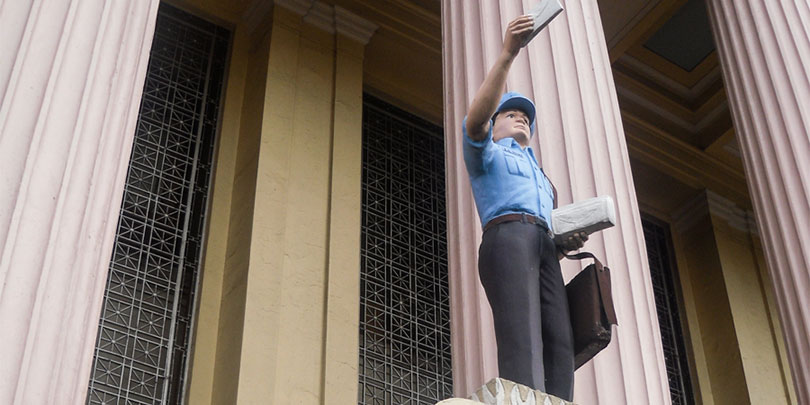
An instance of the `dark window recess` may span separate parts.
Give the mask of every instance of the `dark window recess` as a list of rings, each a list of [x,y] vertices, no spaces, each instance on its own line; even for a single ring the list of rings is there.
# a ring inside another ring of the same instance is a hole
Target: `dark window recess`
[[[669,229],[667,225],[647,217],[642,217],[642,223],[646,244],[653,288],[663,347],[672,405],[695,404],[684,337],[678,303],[677,274],[673,258]]]
[[[452,395],[446,228],[444,152],[443,132],[441,128],[367,95],[364,99],[363,122],[363,156],[361,278],[359,385],[359,404],[433,404]]]
[[[205,221],[215,139],[230,33],[225,29],[162,3],[159,9],[118,226],[109,269],[87,397],[89,404],[173,404],[182,402],[186,377]]]

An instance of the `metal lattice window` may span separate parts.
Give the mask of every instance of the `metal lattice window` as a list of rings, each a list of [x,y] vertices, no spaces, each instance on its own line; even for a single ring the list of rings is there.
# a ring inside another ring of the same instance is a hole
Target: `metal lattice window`
[[[363,190],[359,404],[433,404],[452,395],[445,201],[444,149],[442,129],[367,95],[364,99],[363,124]]]
[[[215,137],[230,34],[227,30],[162,3],[158,15],[116,237],[109,270],[87,398],[87,404],[138,404],[181,403],[186,377],[187,359],[197,285]]]
[[[695,404],[692,388],[685,342],[678,303],[676,278],[668,227],[650,218],[642,218],[642,223],[646,244],[653,288],[662,341],[672,405]]]

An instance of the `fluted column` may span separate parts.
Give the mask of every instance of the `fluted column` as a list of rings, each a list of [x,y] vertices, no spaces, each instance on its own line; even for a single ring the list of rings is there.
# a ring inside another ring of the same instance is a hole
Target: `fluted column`
[[[796,393],[800,403],[810,403],[810,273],[810,135],[810,41],[806,23],[810,18],[810,8],[804,0],[764,1],[758,0],[708,0],[708,5],[734,123],[741,149],[747,179],[763,244],[783,328]]]
[[[0,338],[0,404],[77,403],[85,401],[102,297],[114,237],[159,1],[124,0],[40,1],[5,1],[0,8],[0,140]]]
[[[531,141],[546,172],[557,187],[561,205],[598,195],[612,195],[617,205],[617,226],[592,237],[585,247],[604,259],[613,270],[613,295],[619,322],[612,342],[607,349],[576,373],[575,402],[591,404],[645,403],[664,404],[670,402],[664,362],[643,236],[624,134],[603,31],[596,0],[564,1],[566,10],[518,56],[509,75],[507,87],[535,99],[538,112],[537,133]],[[444,40],[445,120],[448,214],[448,230],[455,395],[465,396],[496,374],[496,358],[490,311],[477,276],[476,264],[481,232],[462,156],[461,123],[475,92],[500,51],[504,29],[510,20],[523,13],[522,1],[514,0],[460,2],[444,0],[442,10]],[[580,269],[580,264],[565,262],[564,271],[567,280]]]

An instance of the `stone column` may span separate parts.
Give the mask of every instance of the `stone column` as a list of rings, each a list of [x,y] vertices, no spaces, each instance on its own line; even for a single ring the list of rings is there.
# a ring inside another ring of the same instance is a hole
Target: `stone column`
[[[748,0],[708,0],[708,5],[736,131],[742,152],[746,175],[771,277],[773,281],[777,305],[782,323],[795,388],[799,403],[810,402],[810,307],[810,180],[810,53],[810,38],[807,34],[806,22],[810,17],[810,8],[805,1],[795,0],[770,1]]]
[[[537,134],[531,139],[539,160],[558,189],[560,205],[599,195],[611,195],[616,202],[617,226],[591,237],[585,248],[601,257],[613,270],[613,295],[620,325],[614,330],[614,339],[607,349],[577,372],[574,400],[581,403],[647,403],[664,404],[670,402],[663,355],[643,236],[624,134],[603,31],[596,0],[564,1],[566,10],[520,54],[513,65],[507,84],[508,89],[521,92],[536,101],[538,111]],[[513,0],[457,2],[444,0],[442,11],[444,42],[445,116],[449,253],[455,394],[463,397],[497,374],[494,338],[490,311],[477,276],[477,251],[481,232],[462,156],[461,123],[475,92],[500,51],[504,29],[510,20],[523,13],[523,1]],[[585,264],[566,262],[563,267],[568,280]]]
[[[0,308],[0,403],[79,403],[85,400],[103,292],[113,243],[159,1],[42,1],[4,2],[0,16],[0,122]]]

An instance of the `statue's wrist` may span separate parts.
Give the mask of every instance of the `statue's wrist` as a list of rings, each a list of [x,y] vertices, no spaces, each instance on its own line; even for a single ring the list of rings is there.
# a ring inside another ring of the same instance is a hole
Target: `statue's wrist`
[[[508,41],[503,44],[504,45],[502,49],[501,56],[506,58],[511,61],[511,60],[515,58],[519,52],[521,48],[515,46]]]

